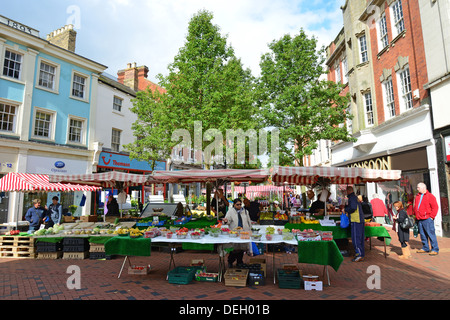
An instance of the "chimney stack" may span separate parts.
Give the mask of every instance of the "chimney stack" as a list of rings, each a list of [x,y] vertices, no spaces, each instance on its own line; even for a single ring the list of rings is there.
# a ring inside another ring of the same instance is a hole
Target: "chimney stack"
[[[74,25],[70,24],[54,31],[47,35],[47,41],[55,45],[72,52],[75,52],[76,39],[77,32],[73,29],[73,26]]]
[[[149,70],[147,66],[137,66],[136,62],[131,63],[127,63],[127,69],[119,70],[117,74],[118,76],[118,82],[123,84],[135,91],[145,90],[145,84],[142,80],[147,78]]]

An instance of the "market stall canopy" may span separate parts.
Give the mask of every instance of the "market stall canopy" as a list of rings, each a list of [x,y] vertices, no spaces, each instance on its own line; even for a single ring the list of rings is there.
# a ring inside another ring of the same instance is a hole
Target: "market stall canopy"
[[[49,180],[49,176],[42,174],[16,173],[8,173],[7,175],[0,179],[0,191],[5,192],[35,192],[42,191],[46,192],[53,191],[62,191],[66,192],[71,191],[95,191],[100,188],[94,186],[84,185],[67,183],[51,182]]]
[[[223,183],[240,182],[245,182],[260,183],[264,182],[268,179],[269,175],[264,169],[228,169],[206,170],[195,170],[156,171],[148,177],[150,181],[155,180],[167,183],[184,183],[207,182],[213,182],[221,184]]]
[[[153,183],[149,180],[147,175],[126,173],[124,172],[110,171],[108,172],[85,174],[59,175],[50,175],[49,178],[51,182],[57,182],[72,183],[96,186],[107,188],[114,188],[121,189],[126,188],[130,186],[134,186],[147,185]]]
[[[357,184],[369,182],[378,182],[398,180],[401,178],[401,170],[385,170],[367,169],[355,167],[280,167],[276,168],[273,168],[272,177],[273,182],[279,185],[284,183],[302,185],[315,185],[338,184]]]

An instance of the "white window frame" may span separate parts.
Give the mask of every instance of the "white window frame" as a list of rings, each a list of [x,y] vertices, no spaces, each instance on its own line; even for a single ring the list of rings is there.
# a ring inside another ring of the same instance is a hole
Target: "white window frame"
[[[342,60],[343,72],[343,83],[346,84],[348,83],[348,63],[346,55]]]
[[[0,114],[0,133],[4,135],[16,135],[17,133],[18,120],[19,112],[20,105],[15,103],[10,102],[2,99],[0,99],[0,104],[5,105],[16,108],[15,109],[15,113],[14,114],[8,113],[13,116],[12,126],[12,130],[3,130],[3,114],[4,113]]]
[[[37,88],[57,94],[59,91],[60,69],[60,64],[54,62],[43,58],[39,57],[37,62],[37,66],[38,70],[37,69],[36,86]],[[41,65],[42,63],[46,64],[54,68],[55,68],[55,72],[53,82],[53,88],[49,88],[40,84],[41,74]]]
[[[22,77],[25,59],[25,55],[14,48],[7,46],[9,47],[5,47],[2,58],[2,68],[0,74],[3,77],[17,81],[22,81]],[[13,76],[6,75],[5,76],[4,71],[6,64],[6,57],[7,51],[8,51],[16,55],[21,57],[21,61],[17,63],[20,65],[19,74],[17,78]]]
[[[388,46],[389,46],[389,39],[387,25],[386,16],[387,15],[383,14],[380,19],[378,23],[378,40],[379,52]]]
[[[393,38],[394,38],[399,35],[399,34],[405,30],[405,26],[403,9],[402,5],[401,0],[398,0],[391,4],[390,9],[391,21]]]
[[[117,112],[122,113],[123,103],[124,99],[118,96],[114,95],[113,98],[113,111]],[[120,101],[120,104],[116,103],[116,100]],[[116,107],[117,105],[119,109],[116,109]]]
[[[396,116],[395,109],[395,99],[393,85],[392,79],[390,76],[389,79],[388,79],[382,83],[383,92],[383,96],[385,109],[385,114],[386,120],[390,119]]]
[[[369,61],[368,53],[367,38],[365,34],[362,34],[362,35],[358,37],[358,41],[360,54],[360,63],[364,63],[368,61]],[[364,44],[362,44],[362,40],[364,40]]]
[[[339,61],[338,61],[335,68],[336,83],[342,83],[341,70],[340,64]]]
[[[71,81],[70,94],[70,98],[85,102],[89,102],[89,95],[90,81],[90,77],[87,75],[83,73],[73,70],[72,69]],[[85,79],[83,95],[83,98],[73,95],[75,76],[77,76]]]
[[[120,142],[122,134],[122,130],[114,128],[112,128],[111,135],[111,150],[114,152],[120,152],[120,146],[121,146]],[[118,141],[115,140],[115,138],[117,138],[114,133],[118,133]],[[117,149],[116,147],[117,145]]]
[[[32,129],[32,135],[33,139],[46,140],[50,141],[54,141],[55,139],[56,118],[57,114],[56,111],[35,107],[34,110]],[[49,133],[48,137],[37,135],[35,134],[37,115],[37,113],[41,113],[49,115],[50,117]]]
[[[375,121],[374,114],[373,102],[371,92],[367,92],[363,94],[364,106],[364,115],[366,127],[370,127],[374,125]]]
[[[66,144],[75,145],[85,145],[86,143],[87,129],[87,119],[85,118],[78,117],[73,115],[69,115],[68,119],[67,128],[67,133]],[[80,142],[70,140],[70,131],[71,127],[70,124],[71,120],[79,121],[83,123],[82,124]]]
[[[413,108],[413,97],[412,90],[410,73],[409,66],[407,66],[397,72],[397,82],[399,85],[399,97],[401,97],[400,102],[400,111],[403,112],[407,111]]]

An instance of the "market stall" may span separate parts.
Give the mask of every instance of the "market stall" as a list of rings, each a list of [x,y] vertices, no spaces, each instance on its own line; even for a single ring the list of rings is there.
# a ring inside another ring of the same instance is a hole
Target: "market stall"
[[[16,173],[8,173],[7,175],[0,179],[0,192],[17,192],[21,193],[34,192],[48,192],[59,191],[63,192],[80,191],[86,191],[90,192],[98,190],[99,188],[95,186],[91,186],[73,183],[63,183],[50,181],[49,176],[44,174]],[[19,225],[18,208],[15,212],[14,222],[13,225],[9,224],[5,225],[9,228],[13,226],[17,227]]]

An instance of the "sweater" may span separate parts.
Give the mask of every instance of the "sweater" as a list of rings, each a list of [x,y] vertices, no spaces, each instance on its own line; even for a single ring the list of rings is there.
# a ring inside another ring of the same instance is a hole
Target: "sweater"
[[[388,214],[387,208],[385,204],[382,200],[378,198],[375,198],[370,201],[370,202],[372,206],[373,216],[376,217],[383,217]]]
[[[415,198],[414,209],[413,211],[416,218],[416,220],[425,220],[429,218],[435,219],[438,211],[438,205],[436,199],[434,195],[427,191],[423,195],[422,202],[421,199],[422,194],[418,193]]]

